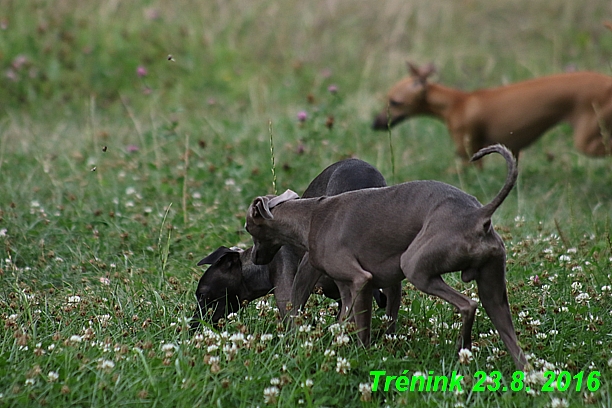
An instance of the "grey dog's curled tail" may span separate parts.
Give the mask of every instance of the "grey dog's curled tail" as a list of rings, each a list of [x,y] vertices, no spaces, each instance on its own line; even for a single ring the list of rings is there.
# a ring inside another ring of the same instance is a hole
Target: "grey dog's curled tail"
[[[497,153],[503,156],[507,163],[508,171],[506,181],[504,185],[495,197],[487,204],[481,208],[483,217],[490,217],[502,203],[506,198],[516,183],[518,173],[517,162],[510,150],[500,144],[495,144],[484,148],[475,153],[470,160],[472,162],[478,160],[487,155],[493,153]]]

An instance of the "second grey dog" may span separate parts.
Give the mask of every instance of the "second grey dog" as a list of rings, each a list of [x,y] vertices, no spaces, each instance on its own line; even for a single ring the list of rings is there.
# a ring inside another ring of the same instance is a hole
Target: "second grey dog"
[[[251,259],[252,247],[245,250],[234,248],[221,247],[200,261],[197,265],[211,265],[202,276],[197,286],[196,295],[198,305],[192,321],[192,329],[197,328],[205,312],[212,308],[212,315],[208,317],[215,324],[230,313],[238,311],[242,303],[252,301],[269,293],[274,293],[281,316],[285,316],[299,262],[304,254],[304,250],[289,246],[283,246],[267,265],[254,265]],[[319,197],[326,195],[334,195],[344,192],[366,188],[386,186],[386,181],[380,172],[368,163],[358,159],[347,159],[328,166],[311,182],[304,193],[303,198]],[[392,319],[388,332],[393,332],[399,306],[401,286],[397,286],[386,290],[393,299],[389,299],[377,289],[373,289],[373,295],[378,305],[387,308],[387,313]],[[332,279],[326,276],[322,276],[317,282],[304,289],[299,303],[294,303],[297,309],[305,304],[312,289],[317,288],[326,296],[339,301],[341,297],[338,288]]]
[[[280,196],[255,197],[247,212],[247,231],[252,235],[254,243],[252,254],[255,263],[267,263],[282,245],[290,244],[307,250],[308,262],[319,273],[309,273],[310,279],[316,281],[321,273],[327,273],[338,285],[341,292],[343,305],[351,305],[360,341],[367,346],[370,341],[371,313],[371,287],[389,287],[406,278],[419,290],[440,297],[455,306],[462,316],[462,327],[458,344],[460,348],[471,348],[471,334],[477,303],[446,284],[442,278],[443,274],[460,271],[463,282],[476,281],[480,298],[485,310],[513,358],[518,370],[527,364],[524,354],[518,345],[508,302],[505,277],[506,255],[503,241],[491,226],[491,217],[515,185],[518,173],[515,160],[509,150],[499,144],[479,150],[471,159],[475,160],[494,152],[501,154],[507,162],[508,175],[504,186],[491,202],[483,206],[472,196],[450,185],[435,181],[415,181],[389,187],[360,190],[331,197],[296,200],[297,195],[289,190]],[[341,319],[350,311],[343,308]]]

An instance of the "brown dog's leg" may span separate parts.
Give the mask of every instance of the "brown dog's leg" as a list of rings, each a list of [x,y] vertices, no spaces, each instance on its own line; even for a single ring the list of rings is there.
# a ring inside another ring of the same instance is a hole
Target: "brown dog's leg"
[[[596,111],[596,115],[583,115],[578,119],[574,125],[574,144],[576,149],[588,156],[595,157],[599,157],[612,154],[612,139],[611,141],[612,124],[597,119],[598,116],[605,115],[612,116],[609,112]]]

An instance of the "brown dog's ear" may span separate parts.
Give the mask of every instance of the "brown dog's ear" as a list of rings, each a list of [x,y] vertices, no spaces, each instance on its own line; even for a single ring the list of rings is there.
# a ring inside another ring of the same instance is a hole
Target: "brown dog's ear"
[[[420,70],[418,66],[414,64],[409,61],[406,61],[408,72],[409,72],[411,76],[418,77],[419,75]]]
[[[429,63],[424,66],[420,67],[414,64],[409,61],[407,61],[408,70],[412,76],[417,78],[422,84],[426,83],[428,77],[437,71],[433,63]]]

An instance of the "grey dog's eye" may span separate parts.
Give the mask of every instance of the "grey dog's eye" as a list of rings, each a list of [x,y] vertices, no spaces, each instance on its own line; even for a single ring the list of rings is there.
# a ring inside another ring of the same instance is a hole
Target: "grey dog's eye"
[[[402,105],[402,103],[398,101],[394,100],[390,100],[389,103],[390,106],[397,107]]]

